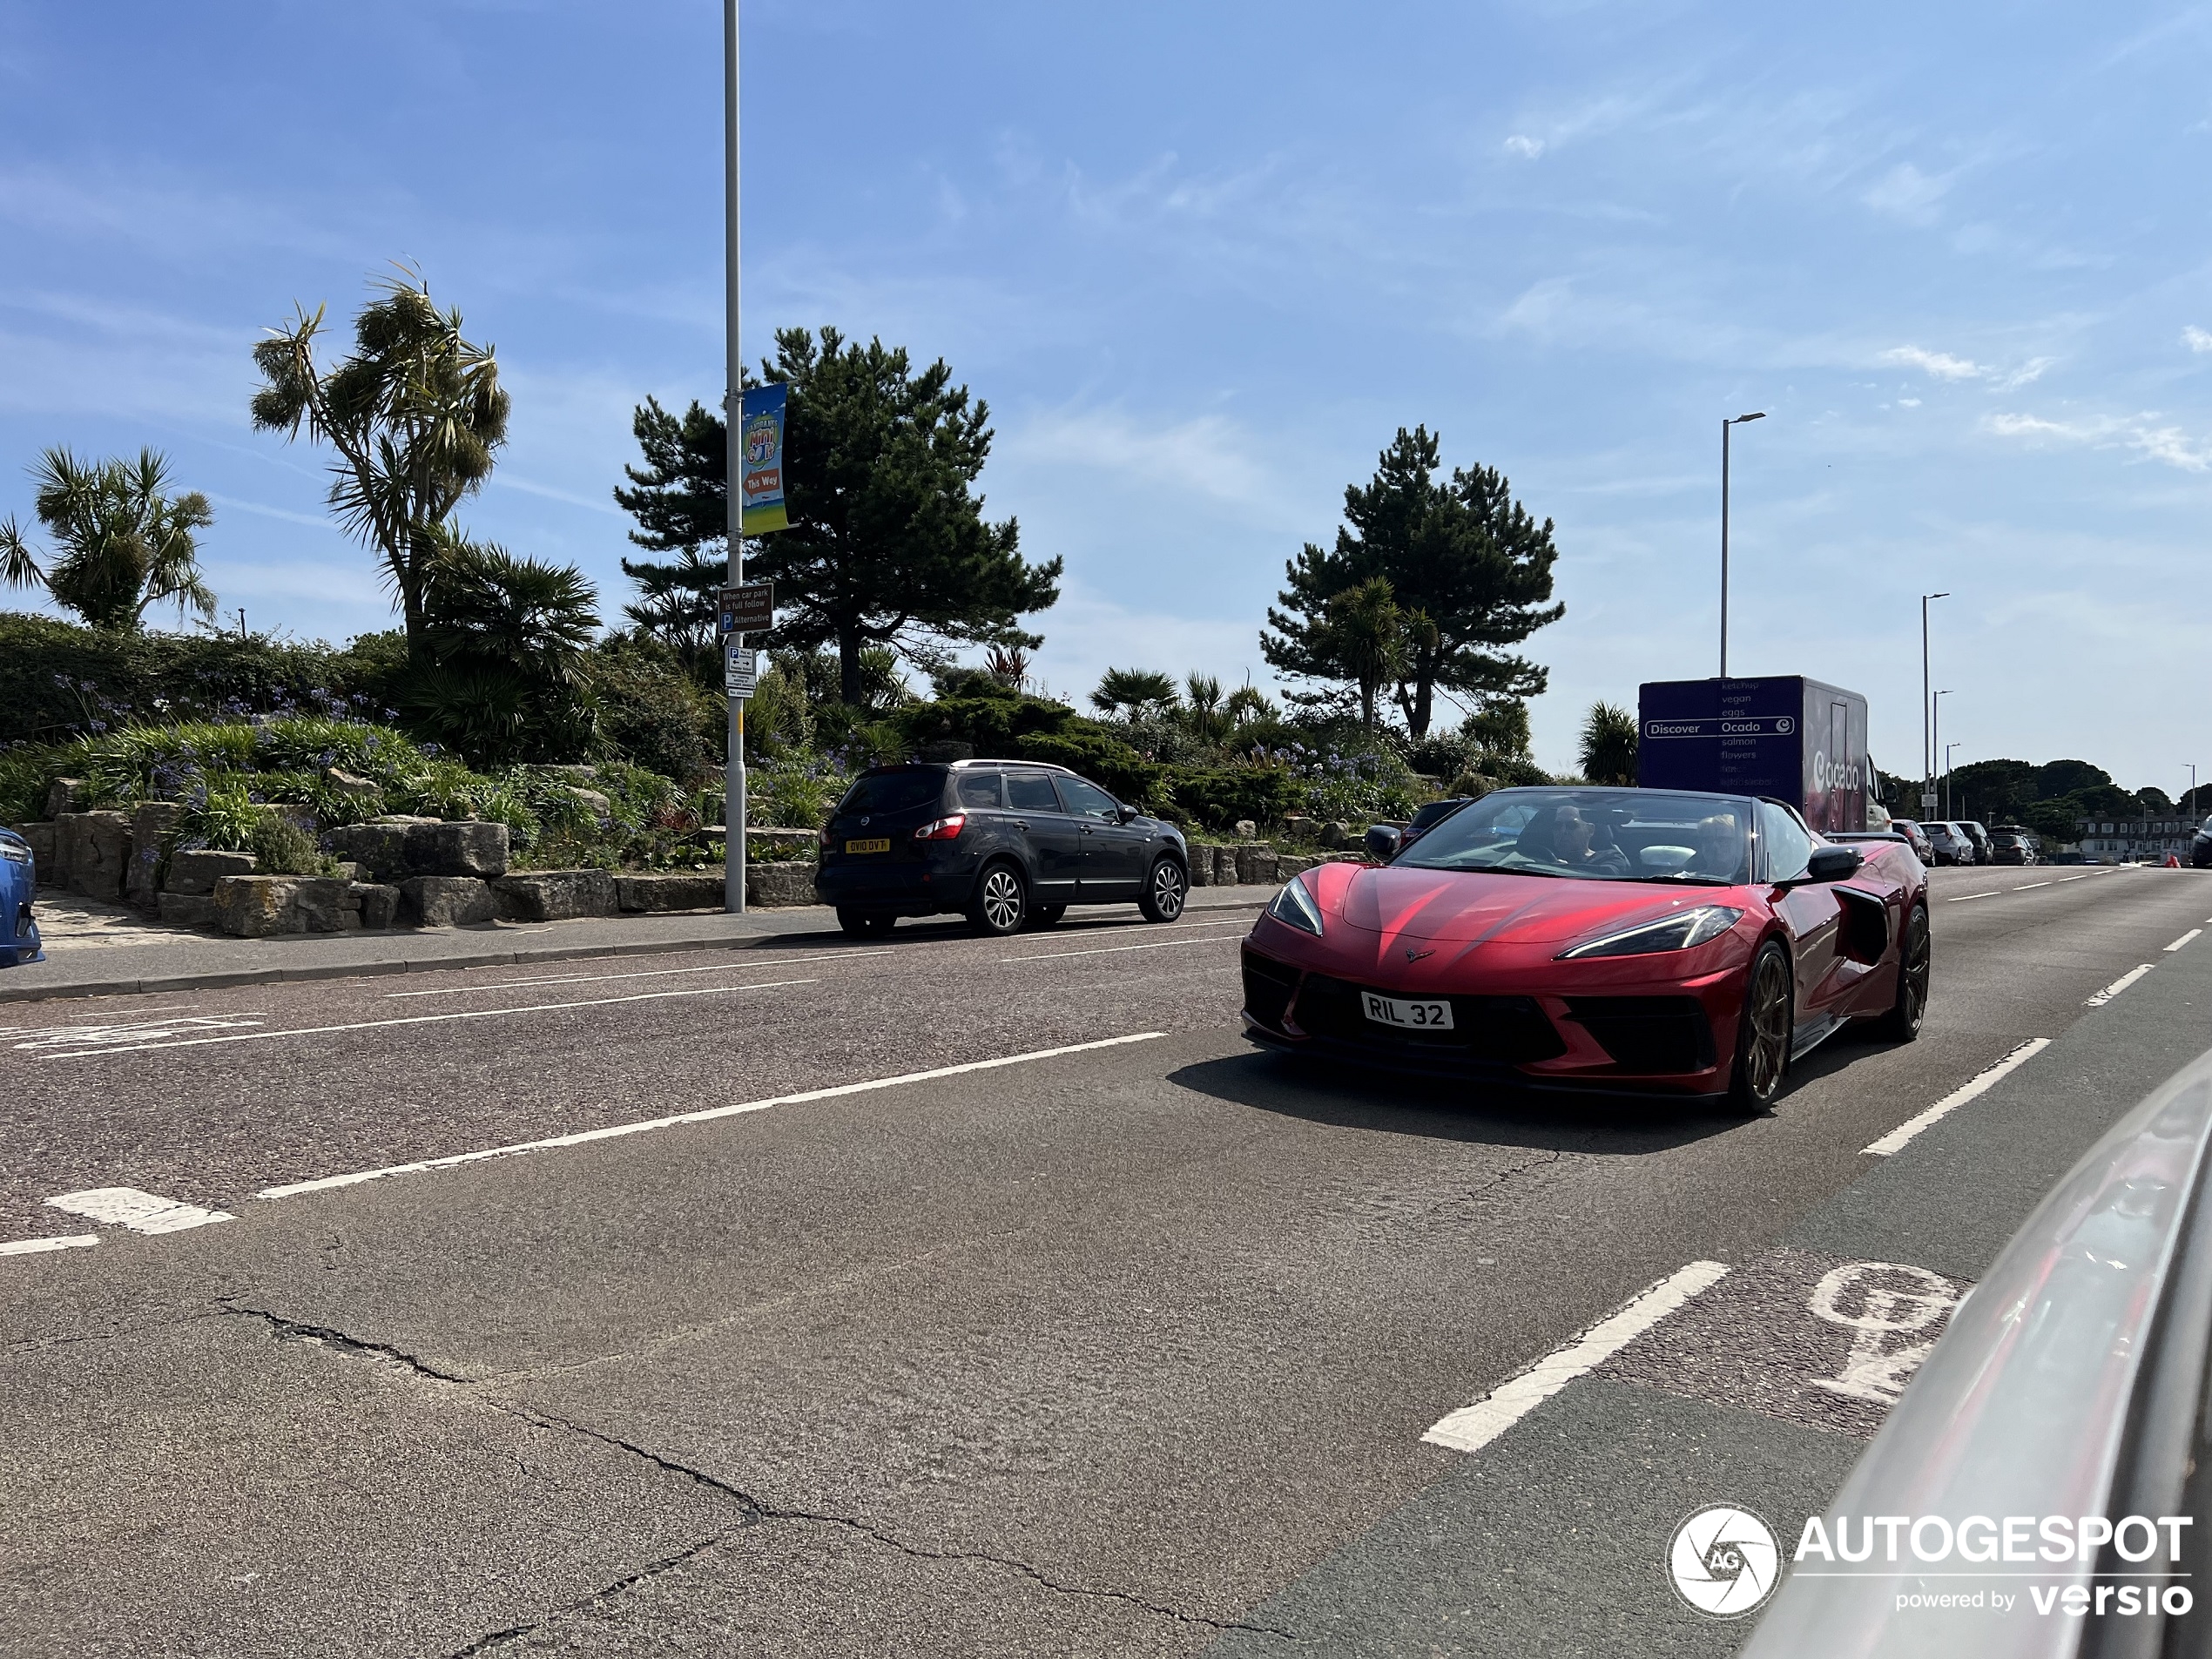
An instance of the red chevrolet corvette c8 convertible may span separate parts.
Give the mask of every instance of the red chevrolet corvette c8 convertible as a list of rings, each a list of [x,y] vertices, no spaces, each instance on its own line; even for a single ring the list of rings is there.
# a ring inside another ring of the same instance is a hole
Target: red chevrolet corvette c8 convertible
[[[1833,844],[1811,830],[1790,805],[1746,796],[1563,786],[1501,790],[1455,813],[1382,866],[1325,863],[1289,881],[1244,941],[1244,1028],[1250,1039],[1270,1049],[1389,1069],[1542,1088],[1566,1086],[1721,1099],[1746,1112],[1764,1111],[1778,1093],[1790,1064],[1851,1020],[1878,1022],[1884,1035],[1905,1042],[1917,1035],[1929,991],[1931,953],[1926,871],[1901,839]]]

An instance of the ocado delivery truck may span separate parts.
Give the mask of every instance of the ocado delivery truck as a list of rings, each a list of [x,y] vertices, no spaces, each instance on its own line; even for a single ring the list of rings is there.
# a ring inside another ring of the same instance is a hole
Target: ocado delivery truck
[[[1811,827],[1824,833],[1865,830],[1872,772],[1867,751],[1868,705],[1864,696],[1800,676],[1646,683],[1639,690],[1638,782],[1643,787],[1686,789],[1776,798],[1797,805]]]

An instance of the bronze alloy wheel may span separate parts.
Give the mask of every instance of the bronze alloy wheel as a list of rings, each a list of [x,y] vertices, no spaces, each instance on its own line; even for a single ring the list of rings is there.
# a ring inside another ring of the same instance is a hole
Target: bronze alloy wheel
[[[977,929],[990,935],[1007,935],[1017,931],[1022,924],[1026,909],[1026,896],[1021,875],[1008,865],[995,864],[986,870],[980,882],[968,916]]]
[[[1932,938],[1929,914],[1925,901],[1916,902],[1907,919],[1899,948],[1899,979],[1897,999],[1892,1009],[1881,1020],[1880,1035],[1896,1042],[1911,1042],[1918,1036],[1927,1003],[1932,976]]]
[[[1188,875],[1172,858],[1162,857],[1153,864],[1140,903],[1140,910],[1148,920],[1157,922],[1171,922],[1179,918],[1185,907],[1188,887]]]
[[[1793,1022],[1791,976],[1786,950],[1778,941],[1770,941],[1760,951],[1750,969],[1739,1027],[1737,1052],[1730,1089],[1731,1103],[1747,1114],[1767,1110],[1779,1091],[1787,1066]]]

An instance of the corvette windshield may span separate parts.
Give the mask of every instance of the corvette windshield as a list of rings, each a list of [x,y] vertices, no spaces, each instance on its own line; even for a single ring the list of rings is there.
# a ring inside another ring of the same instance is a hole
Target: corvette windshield
[[[1452,815],[1429,831],[1394,863],[1401,867],[1588,879],[1721,886],[1748,881],[1752,803],[1744,798],[1615,788],[1566,787],[1504,790],[1494,793]]]

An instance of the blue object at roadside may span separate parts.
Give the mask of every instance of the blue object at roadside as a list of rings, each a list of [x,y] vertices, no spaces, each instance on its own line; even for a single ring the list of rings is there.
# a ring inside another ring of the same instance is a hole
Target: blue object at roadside
[[[28,842],[15,832],[0,829],[0,968],[44,960],[33,908],[36,878],[35,861]]]

